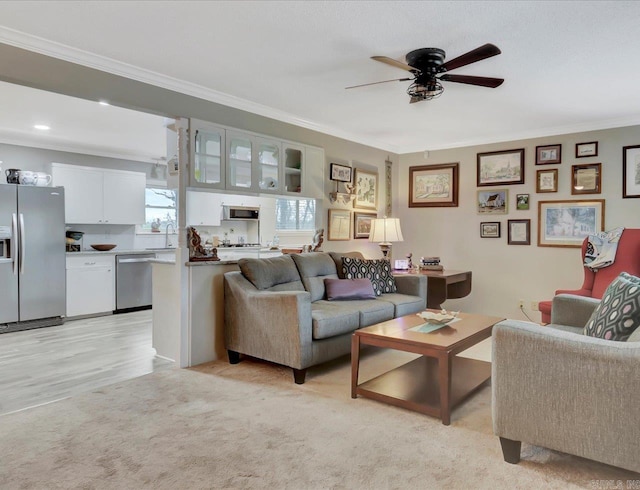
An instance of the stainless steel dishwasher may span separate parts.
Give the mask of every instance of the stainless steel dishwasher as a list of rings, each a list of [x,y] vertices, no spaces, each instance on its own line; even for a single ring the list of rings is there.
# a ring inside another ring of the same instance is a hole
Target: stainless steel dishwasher
[[[116,312],[121,312],[138,310],[151,308],[152,302],[152,266],[148,259],[157,257],[154,253],[116,255]]]

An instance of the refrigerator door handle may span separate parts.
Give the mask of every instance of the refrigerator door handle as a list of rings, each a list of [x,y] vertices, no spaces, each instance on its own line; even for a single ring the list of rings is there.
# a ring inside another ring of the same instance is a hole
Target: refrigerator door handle
[[[19,255],[20,263],[20,274],[24,274],[24,270],[25,254],[26,249],[25,234],[24,215],[20,212],[19,220],[20,228],[20,257]]]
[[[18,269],[18,256],[17,258],[18,250],[18,232],[17,217],[16,213],[12,213],[12,243],[13,247],[12,255],[13,271],[14,275],[17,275]]]

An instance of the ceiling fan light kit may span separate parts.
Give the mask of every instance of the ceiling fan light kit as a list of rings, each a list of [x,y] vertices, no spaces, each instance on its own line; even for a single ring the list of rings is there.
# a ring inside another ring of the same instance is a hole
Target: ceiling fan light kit
[[[406,63],[383,56],[372,56],[374,60],[411,72],[414,78],[402,78],[347,87],[348,89],[395,81],[414,81],[407,90],[411,103],[437,98],[445,91],[440,81],[460,83],[491,88],[496,88],[503,83],[504,79],[499,78],[459,75],[451,75],[446,72],[501,54],[500,49],[495,45],[488,43],[445,63],[446,52],[439,48],[423,48],[410,51],[405,57]]]

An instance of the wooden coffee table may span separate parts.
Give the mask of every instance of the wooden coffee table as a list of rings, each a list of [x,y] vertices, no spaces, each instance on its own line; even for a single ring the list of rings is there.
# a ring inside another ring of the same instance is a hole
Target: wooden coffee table
[[[451,410],[491,377],[491,365],[487,362],[460,357],[456,355],[490,336],[493,326],[504,319],[499,317],[460,313],[456,322],[429,333],[416,332],[411,329],[425,323],[424,319],[413,314],[356,330],[352,337],[352,367],[351,396],[355,399],[359,395],[430,415],[439,417],[444,425],[450,425]],[[358,385],[360,348],[363,344],[420,354],[421,357]]]

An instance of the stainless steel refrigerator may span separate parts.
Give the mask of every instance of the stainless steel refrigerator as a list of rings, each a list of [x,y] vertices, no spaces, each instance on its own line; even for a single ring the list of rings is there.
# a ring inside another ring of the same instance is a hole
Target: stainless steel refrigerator
[[[64,187],[43,187],[7,184],[0,184],[0,333],[61,324],[66,313],[65,237]]]

